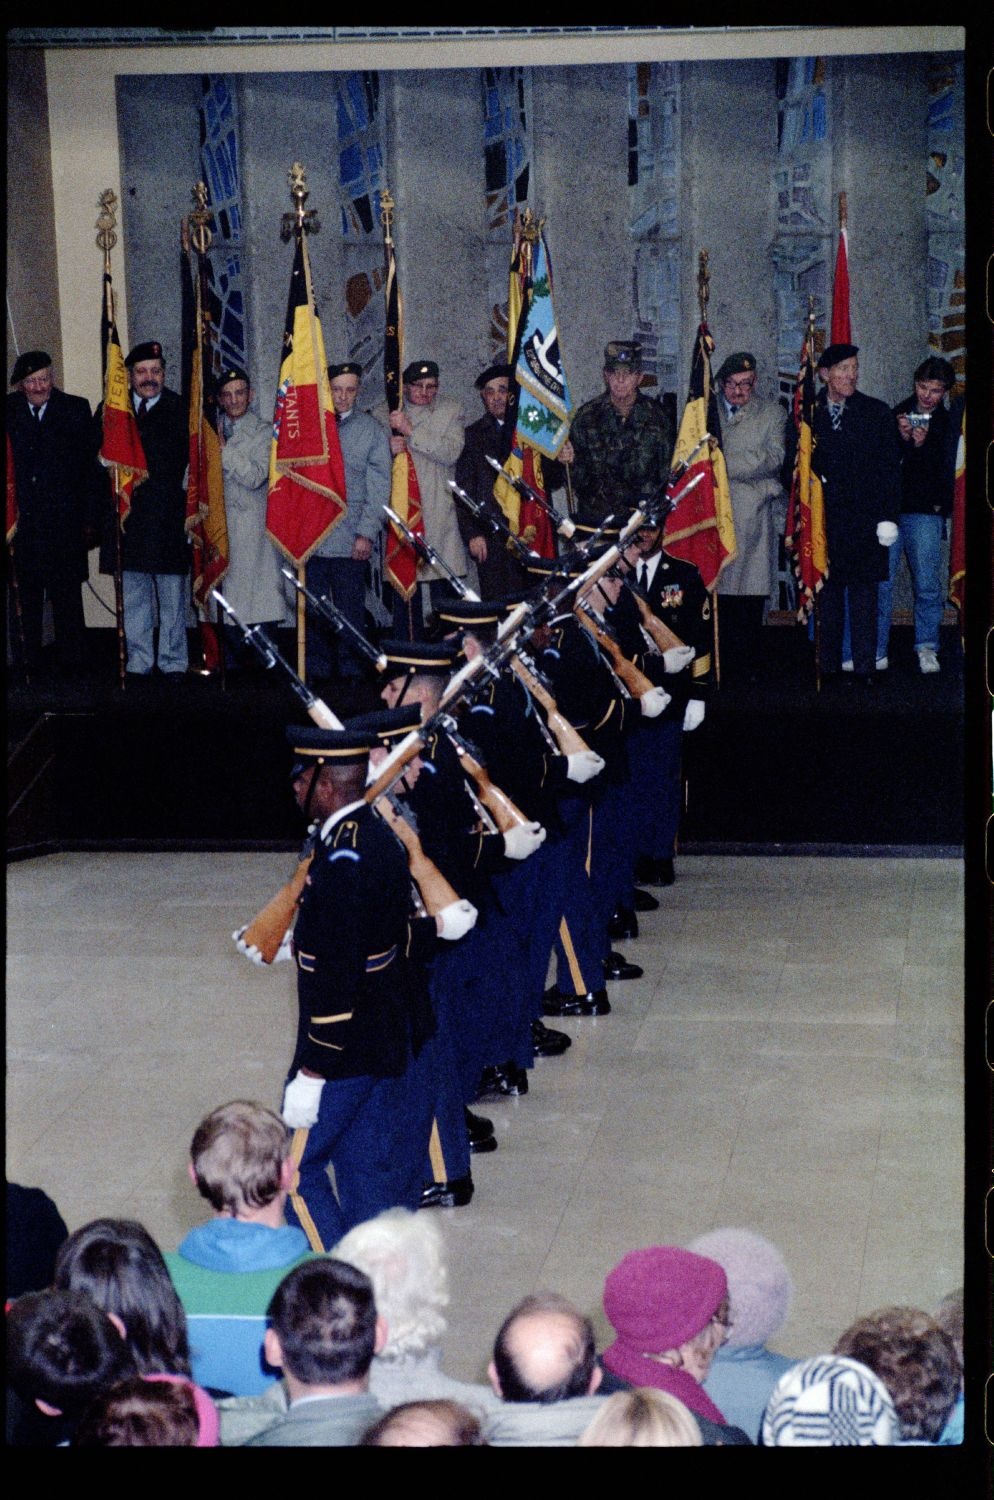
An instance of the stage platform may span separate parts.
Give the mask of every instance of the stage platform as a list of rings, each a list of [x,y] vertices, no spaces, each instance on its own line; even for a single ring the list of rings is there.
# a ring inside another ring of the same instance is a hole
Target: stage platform
[[[908,626],[894,629],[888,667],[869,689],[844,676],[816,693],[810,645],[799,627],[767,627],[754,681],[727,681],[711,695],[703,726],[685,739],[686,803],[680,842],[685,853],[959,853],[963,840],[963,671],[956,630],[943,628],[940,675],[921,675]],[[49,678],[8,688],[8,858],[84,848],[226,850],[297,847],[302,830],[288,781],[289,755],[283,728],[306,717],[299,701],[277,673],[230,674],[223,689],[217,678],[145,679],[117,688],[107,640],[100,640],[93,675],[77,682]],[[326,693],[329,704],[342,717],[379,704],[372,684],[364,702]]]

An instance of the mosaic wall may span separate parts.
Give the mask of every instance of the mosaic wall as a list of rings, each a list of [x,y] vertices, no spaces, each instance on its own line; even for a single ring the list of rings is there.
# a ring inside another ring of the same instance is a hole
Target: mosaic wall
[[[241,261],[242,221],[239,182],[239,155],[237,106],[232,78],[221,75],[205,75],[202,81],[202,96],[199,108],[201,169],[209,190],[214,237],[209,258],[209,290],[212,318],[219,337],[214,353],[215,370],[229,364],[244,366],[246,357],[245,320]]]
[[[928,255],[926,294],[929,346],[951,362],[958,375],[957,393],[965,388],[965,313],[964,218],[964,68],[961,56],[937,55],[930,64],[927,118],[926,220]]]
[[[346,274],[345,292],[347,357],[379,378],[383,359],[385,262],[379,197],[384,181],[384,125],[378,72],[337,73],[334,84],[339,168],[340,214]]]
[[[809,295],[813,295],[816,324],[822,330],[830,320],[831,279],[838,223],[837,206],[831,180],[831,89],[823,58],[782,59],[776,65],[777,118],[777,158],[774,178],[776,231],[771,253],[777,325],[777,363],[780,393],[789,398],[796,383],[799,356],[807,323]]]
[[[506,354],[508,278],[515,208],[524,209],[528,201],[533,153],[531,71],[526,68],[486,68],[480,72],[483,100],[483,154],[486,222],[484,252],[490,312],[488,333],[492,355],[497,359]],[[532,204],[533,210],[540,215],[542,205]]]
[[[648,394],[681,388],[683,378],[677,368],[680,321],[680,178],[681,112],[679,63],[643,63],[627,65],[629,230],[632,242],[632,314],[631,337],[642,344]]]

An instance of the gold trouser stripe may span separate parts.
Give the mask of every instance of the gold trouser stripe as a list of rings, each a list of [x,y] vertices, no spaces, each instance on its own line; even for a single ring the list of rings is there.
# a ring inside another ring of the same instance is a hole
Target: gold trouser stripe
[[[325,1249],[308,1208],[299,1191],[299,1166],[306,1146],[309,1130],[297,1128],[294,1133],[291,1145],[290,1156],[296,1169],[290,1191],[291,1201],[301,1226],[304,1231],[312,1250],[323,1253]]]
[[[448,1176],[438,1128],[437,1118],[433,1118],[429,1144],[429,1155],[434,1182],[444,1183],[448,1181]]]
[[[578,962],[565,916],[561,920],[559,930],[560,939],[562,943],[576,994],[580,995],[586,993],[586,985]]]
[[[588,834],[587,849],[584,864],[585,872],[589,878],[592,866],[592,839],[593,817],[593,808],[591,804],[588,814]]]

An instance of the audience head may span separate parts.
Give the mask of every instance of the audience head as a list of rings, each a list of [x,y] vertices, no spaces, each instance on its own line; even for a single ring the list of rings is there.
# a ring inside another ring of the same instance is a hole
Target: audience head
[[[265,1355],[271,1365],[282,1368],[291,1386],[318,1386],[365,1385],[372,1358],[386,1338],[385,1322],[377,1316],[372,1284],[362,1271],[343,1261],[327,1258],[304,1262],[286,1276],[273,1295],[267,1311],[269,1323],[265,1337]]]
[[[900,1435],[898,1418],[887,1387],[873,1372],[853,1359],[824,1355],[798,1363],[785,1372],[775,1387],[765,1410],[762,1427],[762,1444],[769,1446],[889,1446],[897,1443]]]
[[[605,1282],[604,1310],[618,1337],[603,1354],[604,1365],[626,1378],[624,1367],[640,1360],[644,1370],[652,1359],[684,1370],[700,1383],[705,1379],[716,1351],[725,1340],[730,1324],[727,1275],[716,1261],[680,1247],[656,1246],[630,1252],[609,1274]]]
[[[793,1296],[793,1283],[779,1250],[770,1242],[748,1229],[724,1227],[699,1236],[690,1242],[688,1249],[715,1262],[726,1272],[730,1310],[732,1320],[727,1342],[731,1349],[764,1344],[780,1330],[786,1321]]]
[[[578,1441],[577,1447],[694,1447],[702,1445],[701,1430],[694,1416],[683,1403],[669,1393],[652,1388],[638,1388],[628,1391],[620,1391],[605,1398],[598,1413]]]
[[[545,1292],[524,1298],[506,1318],[498,1333],[488,1373],[495,1392],[507,1402],[536,1402],[544,1404],[595,1393],[601,1381],[602,1373],[596,1361],[595,1339],[591,1323],[565,1297]]]
[[[19,1297],[7,1315],[7,1373],[10,1384],[26,1401],[34,1401],[48,1416],[61,1414],[72,1420],[80,1417],[95,1397],[108,1386],[136,1372],[134,1358],[123,1337],[120,1322],[97,1307],[84,1293],[72,1290],[52,1289]]]
[[[943,1297],[936,1311],[935,1320],[952,1339],[961,1363],[963,1362],[964,1316],[964,1298],[963,1289],[959,1288]]]
[[[858,1320],[842,1335],[835,1347],[835,1353],[862,1362],[882,1380],[891,1395],[900,1423],[900,1439],[934,1442],[939,1438],[961,1389],[962,1366],[954,1342],[932,1317],[919,1309],[895,1306],[884,1308]]]
[[[360,1269],[371,1279],[377,1310],[387,1324],[387,1340],[379,1356],[382,1361],[420,1355],[439,1344],[447,1326],[443,1310],[449,1301],[442,1232],[428,1215],[394,1207],[351,1229],[333,1249],[335,1257]]]
[[[133,1377],[117,1383],[101,1394],[88,1410],[80,1423],[73,1440],[73,1447],[186,1447],[219,1446],[219,1422],[216,1409],[206,1393],[191,1382],[177,1377],[153,1375]]]
[[[74,1232],[61,1246],[56,1259],[54,1285],[60,1289],[82,1291],[104,1312],[115,1314],[124,1325],[125,1335],[140,1373],[161,1372],[179,1375],[191,1374],[185,1313],[174,1288],[161,1252],[142,1225],[131,1220],[99,1219]]]
[[[289,1159],[290,1139],[286,1125],[278,1114],[259,1104],[244,1100],[235,1100],[212,1111],[197,1127],[191,1143],[191,1173],[199,1192],[218,1213],[233,1216],[264,1209],[286,1194],[292,1169]]]
[[[415,1447],[486,1446],[480,1421],[468,1408],[452,1400],[438,1399],[409,1402],[396,1407],[380,1419],[365,1434],[360,1446]]]

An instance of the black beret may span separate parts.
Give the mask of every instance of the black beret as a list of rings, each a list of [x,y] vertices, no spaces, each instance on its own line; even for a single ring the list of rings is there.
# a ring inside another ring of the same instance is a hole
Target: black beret
[[[626,369],[640,372],[642,368],[642,347],[639,342],[614,340],[608,343],[604,352],[604,369],[608,370],[619,369]]]
[[[141,343],[133,347],[124,362],[126,367],[130,369],[137,363],[158,359],[165,365],[165,358],[161,343],[153,340]]]
[[[224,369],[217,378],[215,388],[218,393],[226,384],[239,380],[244,381],[247,385],[251,385],[250,377],[246,371],[236,366],[231,366]]]
[[[51,354],[42,350],[32,350],[21,353],[16,360],[10,378],[10,385],[16,385],[31,375],[51,366],[52,362]]]
[[[850,343],[835,343],[826,347],[818,360],[817,369],[829,368],[847,359],[855,357],[858,353],[858,346]]]
[[[382,745],[401,740],[412,730],[420,726],[421,718],[421,705],[416,702],[410,704],[369,712],[346,720],[346,728],[350,731],[356,731],[370,734],[375,742]]]
[[[417,361],[411,363],[404,369],[402,378],[404,383],[411,383],[423,379],[439,379],[439,368],[436,362],[430,361]]]
[[[740,373],[751,373],[756,371],[757,363],[754,355],[750,352],[742,351],[730,355],[724,360],[715,377],[718,382],[722,382],[734,375]]]
[[[494,380],[503,377],[511,379],[513,375],[513,370],[511,365],[504,363],[496,363],[487,367],[475,380],[475,388],[480,391],[489,383]]]
[[[387,660],[387,665],[382,674],[382,680],[390,680],[397,677],[417,673],[436,675],[447,675],[453,666],[453,653],[450,647],[443,644],[418,641],[385,640],[380,642],[380,649]]]
[[[361,364],[352,360],[339,363],[328,366],[328,377],[330,381],[340,376],[349,375],[354,375],[361,380],[363,375],[363,368]]]
[[[285,730],[286,738],[293,750],[295,761],[291,774],[293,780],[309,765],[331,765],[362,764],[368,760],[369,751],[374,741],[371,733],[352,730],[330,730],[311,725],[300,726],[292,725]]]

